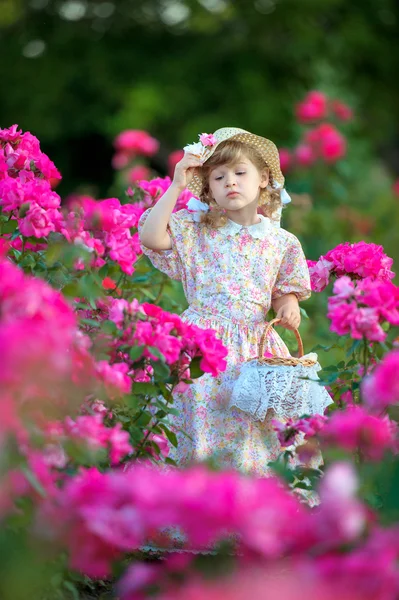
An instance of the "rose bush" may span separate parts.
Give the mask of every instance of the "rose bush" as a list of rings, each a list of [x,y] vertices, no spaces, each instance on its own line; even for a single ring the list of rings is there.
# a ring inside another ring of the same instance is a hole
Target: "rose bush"
[[[213,333],[184,323],[176,313],[179,306],[179,289],[141,256],[136,227],[142,212],[157,201],[171,183],[170,178],[150,177],[144,160],[158,151],[158,142],[145,131],[125,131],[115,141],[115,167],[129,174],[131,186],[124,197],[99,200],[85,196],[70,197],[64,206],[54,188],[61,175],[41,150],[37,138],[14,127],[0,131],[0,400],[3,411],[0,426],[0,517],[2,521],[0,596],[6,600],[26,599],[26,585],[40,598],[77,598],[81,588],[113,576],[121,600],[221,597],[232,600],[249,597],[293,598],[395,600],[399,593],[397,492],[399,488],[398,434],[396,424],[399,305],[398,289],[393,283],[393,262],[380,244],[363,241],[340,243],[309,264],[316,301],[331,322],[330,345],[322,349],[336,354],[320,375],[336,403],[326,416],[299,415],[285,424],[276,423],[282,446],[281,458],[273,465],[276,477],[262,480],[231,472],[219,472],[215,463],[176,470],[168,457],[169,446],[177,441],[168,424],[174,412],[172,392],[206,372],[215,376],[224,371],[226,351]],[[337,169],[349,148],[340,126],[353,118],[348,105],[314,91],[297,108],[298,119],[307,129],[295,151],[281,151],[283,167],[300,181],[302,172],[311,173],[316,185],[321,168]],[[169,554],[163,562],[147,563],[137,551],[148,543],[173,549],[176,544],[169,528],[180,530],[190,548],[207,552],[216,547],[218,554]],[[292,453],[307,458],[322,448],[324,469],[290,468]],[[321,503],[311,510],[306,503],[307,494],[317,491]],[[191,194],[183,191],[175,210],[185,207]],[[313,213],[321,218],[324,199]],[[212,144],[214,139],[203,133],[203,143]],[[177,157],[170,156],[171,170]]]

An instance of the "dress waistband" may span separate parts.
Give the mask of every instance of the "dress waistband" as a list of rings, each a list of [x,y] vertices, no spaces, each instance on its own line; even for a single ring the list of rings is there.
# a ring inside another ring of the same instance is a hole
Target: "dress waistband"
[[[192,316],[222,322],[228,322],[235,325],[254,327],[258,327],[266,324],[267,320],[266,318],[267,312],[264,307],[257,304],[249,304],[244,307],[241,305],[237,311],[237,306],[232,307],[210,306],[197,306],[189,305],[182,315],[183,318]]]

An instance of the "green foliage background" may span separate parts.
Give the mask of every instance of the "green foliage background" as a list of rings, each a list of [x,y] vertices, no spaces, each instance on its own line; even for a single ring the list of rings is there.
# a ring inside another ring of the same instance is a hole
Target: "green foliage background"
[[[147,129],[162,141],[161,168],[168,151],[190,141],[200,131],[211,131],[220,126],[233,125],[263,133],[283,146],[295,140],[295,128],[292,107],[305,92],[315,87],[349,101],[360,117],[359,132],[372,142],[392,168],[398,153],[399,55],[395,50],[399,26],[399,7],[395,0],[228,0],[117,0],[113,2],[77,0],[2,0],[0,14],[0,41],[5,51],[0,67],[1,84],[0,115],[2,127],[17,123],[38,136],[65,175],[64,192],[85,180],[98,184],[103,194],[110,180],[109,162],[112,137],[123,128],[130,127]],[[45,44],[45,51],[35,58],[28,58],[29,43],[41,39]],[[81,18],[64,18],[71,4],[83,7]]]

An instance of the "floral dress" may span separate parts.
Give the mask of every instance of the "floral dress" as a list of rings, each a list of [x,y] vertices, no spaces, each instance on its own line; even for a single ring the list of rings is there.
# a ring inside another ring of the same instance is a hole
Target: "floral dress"
[[[173,426],[178,439],[178,447],[173,449],[171,456],[181,466],[215,456],[220,464],[260,476],[270,475],[268,462],[276,460],[282,451],[271,421],[276,415],[270,409],[263,422],[256,422],[239,409],[228,408],[224,395],[226,383],[233,382],[238,376],[241,363],[258,355],[259,344],[272,300],[292,292],[302,301],[310,296],[309,272],[300,242],[293,234],[273,225],[269,219],[259,214],[260,222],[249,226],[242,226],[230,220],[221,228],[213,229],[196,221],[186,208],[171,215],[168,230],[172,245],[171,250],[155,251],[142,246],[143,251],[150,259],[154,266],[174,279],[181,280],[189,306],[181,315],[182,320],[200,327],[214,329],[228,350],[226,371],[216,378],[206,372],[183,392],[174,392],[174,404],[180,415],[174,418]],[[279,356],[289,356],[289,351],[277,333],[272,329],[264,350]],[[140,218],[139,227],[140,231],[151,209],[147,209]]]

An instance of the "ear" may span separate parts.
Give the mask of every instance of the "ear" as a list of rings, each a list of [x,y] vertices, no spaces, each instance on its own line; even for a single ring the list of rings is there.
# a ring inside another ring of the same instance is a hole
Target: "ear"
[[[269,182],[269,169],[267,168],[261,172],[261,180],[260,187],[262,188],[266,188]]]

